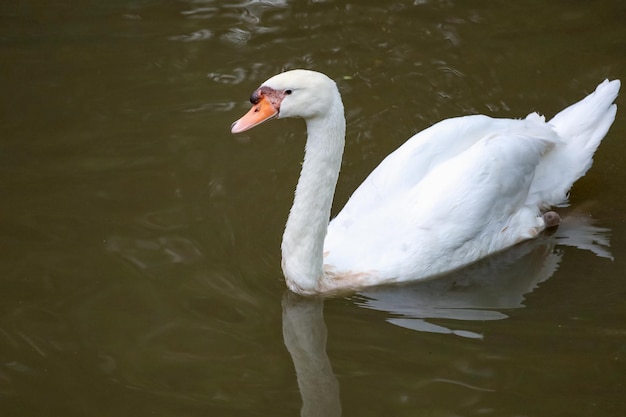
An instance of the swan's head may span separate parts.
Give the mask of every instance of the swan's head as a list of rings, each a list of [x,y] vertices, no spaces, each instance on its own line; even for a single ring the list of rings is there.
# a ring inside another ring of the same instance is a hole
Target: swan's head
[[[308,120],[327,116],[328,112],[333,110],[337,103],[341,104],[341,99],[336,85],[333,80],[321,73],[308,70],[292,70],[277,75],[264,82],[257,90],[253,92],[250,100],[253,106],[245,115],[231,125],[232,134],[243,132],[268,120],[275,118],[300,117]]]

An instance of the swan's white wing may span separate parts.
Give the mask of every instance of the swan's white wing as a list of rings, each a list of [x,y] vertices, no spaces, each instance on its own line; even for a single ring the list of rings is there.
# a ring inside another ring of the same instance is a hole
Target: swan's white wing
[[[494,130],[504,128],[506,120],[495,119],[480,115],[453,118],[444,120],[416,134],[405,142],[401,147],[387,156],[370,174],[353,194],[338,217],[351,215],[352,210],[358,210],[389,198],[390,195],[405,191],[421,181],[424,176],[429,173],[431,169],[442,162],[463,152]]]
[[[341,213],[331,222],[325,244],[326,262],[341,270],[374,270],[392,279],[407,279],[411,276],[429,276],[464,265],[536,234],[543,224],[537,217],[537,208],[525,205],[536,167],[545,153],[560,140],[550,126],[535,118],[525,120],[493,119],[481,115],[445,120],[418,134],[384,160],[357,190]]]

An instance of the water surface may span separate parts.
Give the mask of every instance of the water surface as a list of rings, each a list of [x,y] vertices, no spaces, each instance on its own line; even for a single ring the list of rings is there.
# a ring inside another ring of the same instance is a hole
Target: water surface
[[[207,416],[380,415],[607,416],[625,415],[623,393],[626,388],[625,226],[626,130],[622,96],[616,122],[597,153],[593,168],[572,190],[569,207],[560,210],[570,221],[557,232],[434,282],[373,290],[329,300],[303,300],[286,292],[280,269],[280,240],[302,158],[304,126],[299,120],[278,121],[233,138],[228,126],[248,108],[247,97],[265,79],[284,69],[303,67],[323,71],[337,81],[343,95],[348,123],[347,146],[333,212],[337,212],[369,171],[413,133],[447,117],[478,113],[501,117],[522,117],[534,110],[549,116],[593,90],[603,78],[626,78],[626,7],[621,1],[545,2],[364,1],[170,1],[48,2],[34,0],[0,5],[0,77],[3,87],[0,148],[0,414],[15,416]]]

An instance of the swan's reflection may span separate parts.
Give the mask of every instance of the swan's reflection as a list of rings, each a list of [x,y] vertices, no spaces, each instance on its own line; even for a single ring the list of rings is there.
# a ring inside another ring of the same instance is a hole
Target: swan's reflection
[[[554,234],[529,241],[456,272],[436,279],[399,286],[368,289],[355,296],[355,302],[363,307],[389,312],[393,315],[388,321],[399,326],[419,331],[442,333],[452,333],[463,337],[482,338],[481,334],[459,329],[454,329],[431,323],[426,319],[450,319],[462,321],[500,320],[508,316],[501,311],[523,307],[524,296],[532,291],[540,283],[551,277],[558,268],[564,251],[556,245],[572,246],[593,252],[599,257],[612,258],[608,249],[608,229],[593,226],[590,218],[580,215],[571,215],[565,219]]]
[[[341,415],[341,406],[339,394],[339,386],[326,352],[327,329],[323,317],[323,298],[304,298],[287,291],[283,297],[282,303],[283,313],[283,332],[284,342],[293,360],[297,375],[298,384],[303,402],[301,415],[306,417],[319,416],[333,417]]]
[[[400,286],[373,288],[353,296],[359,306],[389,312],[393,317],[387,321],[400,326],[420,331],[454,334],[467,337],[480,338],[480,334],[460,329],[454,329],[430,323],[426,319],[481,320],[496,320],[508,317],[501,310],[513,309],[523,306],[524,295],[529,293],[540,283],[551,277],[558,267],[563,253],[556,245],[572,246],[594,252],[597,256],[611,258],[608,248],[608,230],[593,226],[589,217],[571,216],[564,220],[555,234],[531,241],[485,260],[461,271],[429,281]],[[327,332],[323,317],[323,298],[304,298],[287,291],[283,298],[283,330],[284,342],[293,360],[303,404],[301,416],[340,416],[341,412],[338,383],[326,352]]]

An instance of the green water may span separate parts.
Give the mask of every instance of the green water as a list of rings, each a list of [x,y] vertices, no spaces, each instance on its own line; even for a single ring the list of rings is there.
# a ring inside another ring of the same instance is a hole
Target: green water
[[[603,78],[626,78],[626,6],[622,1],[546,2],[363,1],[170,1],[48,2],[32,0],[0,5],[1,105],[0,168],[0,416],[328,416],[623,416],[626,384],[626,199],[622,190],[626,179],[626,121],[622,96],[617,119],[595,157],[594,167],[574,188],[563,216],[570,218],[555,236],[547,236],[435,282],[373,290],[329,300],[303,300],[286,292],[280,268],[280,240],[302,160],[304,125],[298,120],[278,121],[238,137],[229,134],[230,124],[248,109],[247,97],[262,81],[283,69],[302,67],[323,71],[337,81],[343,95],[348,125],[347,145],[333,213],[337,212],[369,171],[413,133],[447,117],[476,113],[518,118],[536,110],[549,116],[590,92]],[[591,227],[603,228],[590,245],[598,254],[572,242]],[[610,249],[601,245],[610,236]]]

